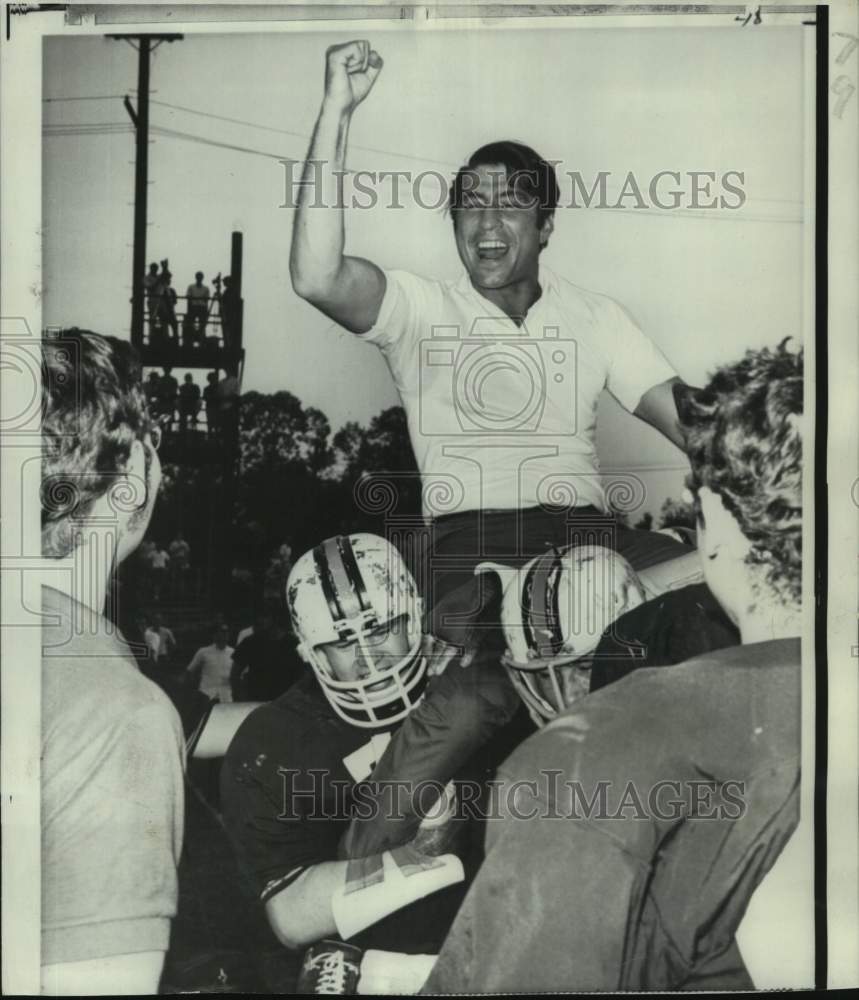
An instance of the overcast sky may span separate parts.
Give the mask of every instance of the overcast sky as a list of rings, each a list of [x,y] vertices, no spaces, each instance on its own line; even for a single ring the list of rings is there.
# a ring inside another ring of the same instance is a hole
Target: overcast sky
[[[630,170],[644,192],[658,171],[742,171],[743,207],[692,212],[689,179],[680,181],[685,212],[635,208],[631,197],[620,210],[561,209],[545,261],[575,283],[614,296],[626,306],[688,381],[700,381],[714,364],[800,331],[803,303],[803,29],[675,29],[373,32],[363,31],[386,61],[377,85],[352,122],[349,167],[362,170],[452,171],[476,146],[501,137],[520,139],[590,182],[606,170],[613,204]],[[168,258],[180,294],[199,268],[209,277],[229,268],[230,231],[244,231],[245,389],[289,390],[327,413],[335,429],[348,419],[366,420],[398,399],[382,357],[297,299],[289,285],[287,265],[293,213],[285,207],[285,170],[278,157],[303,158],[321,98],[325,48],[357,33],[190,36],[156,50],[152,70],[152,123],[187,136],[152,135],[147,259]],[[57,130],[57,126],[128,124],[121,96],[136,89],[137,53],[124,42],[95,38],[46,40],[44,97],[108,97],[104,100],[48,100],[44,105],[45,321],[128,335],[135,142],[128,131]],[[420,208],[404,185],[401,209],[352,210],[347,216],[347,250],[389,267],[402,267],[439,278],[461,273],[448,219],[439,211]],[[607,401],[601,406],[600,453],[606,466],[677,464],[678,454]],[[437,197],[438,182],[429,183],[423,197]]]

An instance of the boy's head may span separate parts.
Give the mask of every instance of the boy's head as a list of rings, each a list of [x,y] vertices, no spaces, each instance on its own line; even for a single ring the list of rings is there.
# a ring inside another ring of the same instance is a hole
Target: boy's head
[[[788,350],[784,340],[776,349],[749,350],[741,361],[719,368],[704,389],[675,386],[677,406],[691,468],[687,484],[698,522],[699,549],[709,587],[734,621],[754,603],[761,601],[799,608],[802,582],[802,461],[803,353]]]
[[[43,395],[42,400],[42,555],[56,559],[68,556],[81,540],[82,521],[91,518],[108,519],[116,535],[117,556],[120,560],[134,550],[142,538],[150,520],[160,480],[160,468],[153,437],[155,429],[148,412],[138,357],[129,343],[75,328],[42,342]]]

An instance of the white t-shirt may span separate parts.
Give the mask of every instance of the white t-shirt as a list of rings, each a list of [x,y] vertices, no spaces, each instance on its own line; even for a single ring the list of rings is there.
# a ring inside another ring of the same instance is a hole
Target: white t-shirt
[[[151,627],[147,627],[144,633],[144,640],[151,651],[153,658],[157,659],[159,654],[161,642],[161,638],[158,631]]]
[[[228,703],[232,701],[232,694],[230,680],[232,665],[233,648],[228,645],[221,650],[214,644],[198,649],[188,667],[189,672],[201,668],[199,690],[210,698],[218,698],[221,703]]]
[[[600,394],[605,387],[631,413],[647,390],[677,375],[671,364],[616,301],[577,287],[542,266],[539,274],[542,296],[530,309],[521,328],[475,289],[466,273],[458,282],[431,280],[398,270],[386,271],[387,287],[375,327],[361,338],[377,345],[385,356],[406,410],[412,445],[422,477],[424,514],[429,517],[458,511],[525,508],[543,504],[605,506],[595,445],[596,410]]]
[[[166,551],[155,549],[149,555],[150,566],[154,569],[165,569],[169,561],[169,557]]]

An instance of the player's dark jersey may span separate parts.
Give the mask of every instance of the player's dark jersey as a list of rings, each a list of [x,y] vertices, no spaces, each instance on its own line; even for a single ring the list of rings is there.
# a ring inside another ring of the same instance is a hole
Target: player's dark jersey
[[[263,902],[282,891],[313,865],[340,859],[340,843],[369,775],[391,741],[388,733],[351,726],[336,715],[313,677],[306,677],[275,701],[256,709],[239,728],[226,755],[221,774],[221,798],[224,821],[244,873]],[[398,910],[351,940],[361,947],[416,953],[436,953],[464,896],[465,885],[455,885]],[[401,763],[408,769],[408,758]]]
[[[379,731],[353,727],[335,715],[314,677],[308,675],[277,699],[256,709],[240,726],[226,754],[221,773],[221,797],[224,822],[237,850],[242,868],[263,902],[279,892],[314,864],[338,859],[338,842],[349,824],[355,783],[368,777],[390,738]]]
[[[638,606],[617,619],[602,637],[593,657],[589,691],[594,692],[640,668],[678,664],[718,649],[740,645],[740,635],[735,625],[730,621],[706,584],[695,584],[667,592]]]
[[[501,819],[487,822],[487,857],[456,919],[425,988],[425,993],[753,988],[733,937],[752,895],[798,823],[800,692],[800,645],[798,639],[752,644],[718,651],[677,666],[642,670],[584,699],[525,742],[499,767]]]

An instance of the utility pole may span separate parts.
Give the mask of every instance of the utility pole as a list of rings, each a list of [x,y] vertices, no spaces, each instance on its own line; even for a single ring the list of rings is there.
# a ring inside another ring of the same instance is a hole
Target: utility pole
[[[150,59],[152,51],[163,41],[172,42],[183,38],[182,34],[149,34],[145,35],[111,35],[110,38],[124,40],[133,46],[137,40],[138,68],[137,109],[133,107],[127,94],[124,100],[125,107],[134,126],[136,134],[135,202],[134,223],[131,332],[131,343],[139,349],[143,343],[144,315],[144,289],[143,282],[146,265],[146,246],[148,207],[148,160],[149,126]]]

